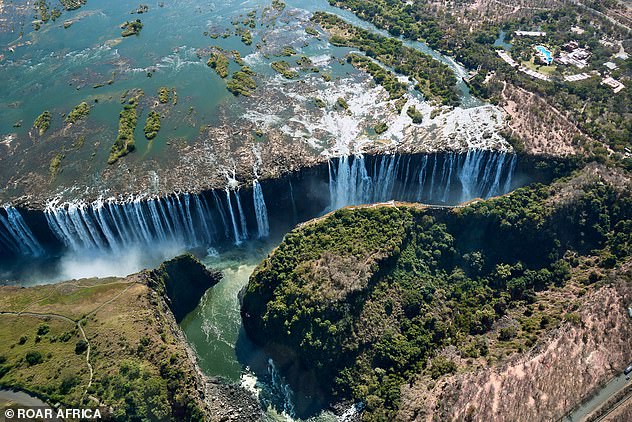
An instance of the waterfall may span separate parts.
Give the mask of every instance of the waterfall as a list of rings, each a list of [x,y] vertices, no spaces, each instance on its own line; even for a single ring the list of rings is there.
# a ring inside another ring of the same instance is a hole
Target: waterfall
[[[124,202],[100,199],[90,204],[81,204],[73,203],[61,205],[54,203],[49,204],[44,213],[51,233],[68,248],[75,251],[98,250],[122,251],[133,245],[154,246],[158,244],[170,244],[190,248],[201,246],[210,246],[214,239],[213,215],[220,215],[226,228],[225,210],[216,195],[216,209],[211,209],[203,196],[186,193],[159,198],[133,198]],[[242,235],[238,235],[238,240],[242,240]]]
[[[19,212],[16,208],[9,206],[3,206],[6,213],[6,217],[0,214],[0,243],[4,244],[10,251],[24,255],[39,256],[43,255],[44,250],[32,232],[27,225]]]
[[[419,172],[418,179],[418,186],[416,200],[420,202],[423,195],[423,189],[425,185],[426,175],[426,168],[428,160],[429,155],[424,155],[422,159],[421,168]]]
[[[288,179],[289,191],[292,208],[293,214],[293,221],[295,224],[298,220],[298,214],[296,206],[296,204],[294,196],[293,188],[292,184],[291,179]]]
[[[482,160],[486,157],[482,150],[468,150],[461,171],[458,173],[462,188],[461,201],[466,201],[472,199],[477,196],[483,196],[477,194],[478,187],[481,182],[485,182],[485,180],[479,180],[479,176],[482,170],[486,170],[481,165]]]
[[[45,254],[38,238],[50,240],[55,238],[68,249],[76,252],[91,251],[111,251],[122,253],[135,246],[153,248],[162,245],[184,249],[216,247],[228,240],[238,245],[249,238],[270,236],[269,213],[281,211],[288,213],[288,223],[311,217],[297,214],[297,205],[308,196],[296,196],[289,179],[289,195],[282,195],[273,203],[266,203],[261,183],[255,179],[252,183],[252,203],[249,195],[241,197],[242,190],[226,187],[224,196],[220,190],[202,194],[183,193],[153,198],[140,197],[99,199],[91,203],[60,203],[53,201],[46,206],[43,214],[49,230],[44,234],[40,225],[29,227],[30,219],[24,219],[17,209],[7,206],[0,208],[0,251],[35,256]],[[503,194],[514,188],[513,178],[518,158],[512,154],[482,150],[471,150],[464,154],[452,153],[404,156],[399,155],[371,156],[355,155],[329,159],[327,171],[329,198],[313,197],[316,202],[300,209],[314,210],[314,206],[333,210],[346,206],[395,200],[444,205],[456,204],[478,197],[483,198]]]
[[[227,223],[227,218],[225,212],[224,207],[221,201],[221,200],[215,191],[212,192],[213,195],[216,207],[218,209],[224,230],[225,236],[229,238],[229,226]]]
[[[193,197],[195,209],[201,223],[205,236],[206,242],[210,244],[212,242],[213,238],[209,225],[212,221],[208,221],[206,217],[211,215],[210,211],[206,205],[206,202],[202,196],[202,201],[199,195],[194,195]]]
[[[469,150],[465,155],[454,153],[423,155],[418,164],[404,163],[400,155],[391,155],[372,158],[373,164],[368,164],[368,159],[360,155],[354,156],[345,156],[329,161],[329,173],[330,211],[346,206],[395,200],[412,200],[433,204],[454,204],[467,201],[477,197],[486,198],[508,192],[512,186],[511,181],[516,165],[516,155],[500,152],[481,150]]]
[[[230,191],[227,187],[226,190],[226,194],[228,205],[228,207],[230,214],[233,230],[235,242],[236,246],[242,243],[242,241],[237,224],[237,223],[234,211],[232,205],[230,195]]]
[[[269,226],[268,216],[267,209],[264,198],[262,189],[260,184],[257,180],[253,180],[253,199],[256,218],[258,230],[258,234],[259,238],[263,238],[268,236],[270,231]]]
[[[296,416],[295,407],[293,403],[293,392],[290,387],[279,373],[273,361],[270,357],[268,360],[268,374],[270,378],[270,385],[273,401],[282,403],[282,412],[293,420]]]
[[[239,214],[242,234],[242,239],[245,240],[248,238],[248,232],[246,224],[246,220],[241,202],[239,191],[239,189],[235,191],[234,191],[236,199],[237,206]]]

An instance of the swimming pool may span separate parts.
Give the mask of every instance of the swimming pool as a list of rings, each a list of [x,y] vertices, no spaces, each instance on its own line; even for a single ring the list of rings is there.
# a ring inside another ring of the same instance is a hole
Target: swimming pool
[[[548,65],[550,65],[553,61],[552,52],[545,47],[541,45],[539,45],[535,47],[539,54],[539,57]]]

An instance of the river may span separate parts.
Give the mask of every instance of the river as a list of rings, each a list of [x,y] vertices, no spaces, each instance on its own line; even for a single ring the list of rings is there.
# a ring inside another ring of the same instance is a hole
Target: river
[[[115,137],[116,124],[111,115],[117,115],[120,107],[117,100],[122,91],[141,85],[148,93],[162,86],[172,86],[177,79],[179,99],[186,109],[196,111],[176,115],[163,123],[162,131],[186,140],[196,136],[199,125],[216,123],[217,104],[233,101],[221,81],[211,78],[208,69],[195,52],[216,43],[226,50],[238,50],[256,67],[256,57],[236,37],[211,39],[201,33],[207,28],[232,28],[231,20],[253,9],[260,9],[270,4],[264,0],[182,1],[151,7],[149,13],[138,15],[144,23],[141,37],[119,39],[121,22],[136,16],[128,14],[133,7],[129,3],[91,0],[78,11],[66,13],[62,19],[72,19],[74,23],[67,31],[59,28],[60,22],[46,24],[37,33],[26,26],[23,39],[32,43],[29,48],[19,46],[20,42],[8,42],[9,36],[1,38],[16,51],[0,62],[4,82],[0,87],[0,134],[14,132],[23,137],[28,131],[31,123],[44,109],[66,111],[86,99],[86,90],[91,101],[102,104],[90,115],[106,139]],[[238,245],[208,250],[204,263],[223,272],[224,280],[208,291],[195,311],[185,318],[180,325],[198,356],[201,368],[209,376],[222,377],[231,382],[258,379],[257,387],[263,402],[270,405],[269,416],[285,418],[301,414],[318,414],[319,403],[310,402],[309,398],[295,397],[271,362],[243,337],[237,294],[246,284],[254,268],[281,240],[283,233],[276,231],[269,239],[242,241]],[[306,12],[325,11],[336,14],[357,26],[384,35],[389,35],[347,11],[332,7],[326,0],[305,1],[291,0],[286,5]],[[467,71],[453,60],[434,51],[423,43],[403,40],[404,44],[428,54],[450,66],[457,77],[464,108],[483,104],[471,95],[461,78]],[[130,161],[152,157],[159,159],[163,150],[159,143],[145,141],[141,126],[137,130],[137,154]],[[443,170],[441,182],[447,173],[447,184],[441,187],[441,194],[447,198],[451,177],[457,178],[445,160],[428,169],[427,180]],[[333,54],[340,57],[349,50],[333,48],[322,40],[303,51],[313,57]],[[96,275],[94,267],[80,276],[109,275],[114,271],[106,259]],[[25,401],[29,396],[1,390],[2,395]],[[87,161],[95,160],[93,150],[88,147],[80,158]],[[116,79],[116,84],[92,89],[110,78]],[[349,201],[336,201],[338,207],[361,200],[352,197]],[[470,176],[476,178],[486,173],[478,167]],[[332,415],[324,412],[318,419],[330,420]],[[120,270],[131,273],[137,263]],[[332,72],[343,72],[333,61]],[[345,185],[335,189],[347,192],[349,186]],[[265,73],[267,64],[255,70]],[[85,261],[77,261],[74,267],[81,267]],[[402,177],[407,182],[408,168]],[[16,122],[23,121],[27,123],[16,127]],[[255,36],[255,43],[263,41]],[[275,195],[268,190],[268,198]],[[346,68],[344,72],[357,72]],[[236,234],[237,224],[233,218]]]

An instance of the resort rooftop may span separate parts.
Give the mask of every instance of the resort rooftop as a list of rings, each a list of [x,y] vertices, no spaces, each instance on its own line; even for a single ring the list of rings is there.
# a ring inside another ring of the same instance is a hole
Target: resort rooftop
[[[602,84],[606,85],[612,88],[615,94],[619,92],[625,88],[625,85],[623,84],[619,81],[611,77],[610,77],[603,79]]]
[[[515,31],[515,34],[519,36],[529,36],[533,37],[546,36],[546,32],[534,31],[522,31],[518,30],[520,31]]]

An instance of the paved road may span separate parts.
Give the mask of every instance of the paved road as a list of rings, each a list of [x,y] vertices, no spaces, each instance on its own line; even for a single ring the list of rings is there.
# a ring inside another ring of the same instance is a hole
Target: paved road
[[[621,374],[610,381],[594,396],[589,400],[571,412],[567,417],[562,420],[565,422],[581,422],[588,416],[605,404],[608,400],[628,386],[632,384],[632,380],[626,379],[626,375]],[[617,405],[630,398],[629,394],[625,399],[617,403]]]
[[[628,32],[632,32],[632,28],[623,23],[616,19],[603,13],[588,6],[584,4],[579,0],[571,0],[571,3],[581,7],[595,14],[604,18],[609,21],[615,25],[627,30]]]

